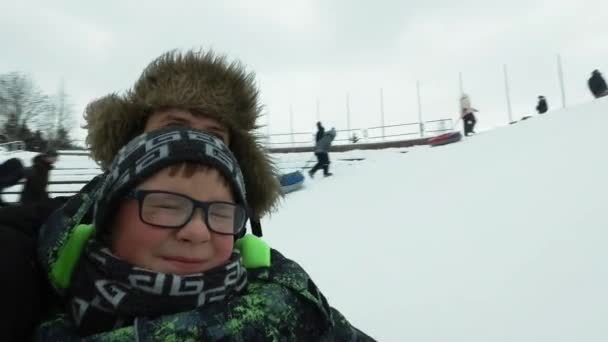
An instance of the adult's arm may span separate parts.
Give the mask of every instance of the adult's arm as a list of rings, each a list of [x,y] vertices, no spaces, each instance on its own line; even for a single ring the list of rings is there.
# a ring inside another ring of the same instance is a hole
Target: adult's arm
[[[32,238],[35,238],[39,229],[49,216],[65,202],[66,197],[59,197],[46,200],[41,202],[29,204],[22,204],[0,208],[0,226],[13,229],[22,233]]]

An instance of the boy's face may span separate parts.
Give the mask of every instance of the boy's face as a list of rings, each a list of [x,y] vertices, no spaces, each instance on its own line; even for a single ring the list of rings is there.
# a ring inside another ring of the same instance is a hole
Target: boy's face
[[[233,236],[216,234],[208,229],[203,219],[204,214],[200,208],[196,209],[191,221],[180,229],[161,228],[149,225],[141,221],[139,214],[139,208],[138,201],[134,199],[124,199],[119,208],[113,228],[112,250],[116,256],[136,266],[158,272],[185,275],[203,272],[226,263],[230,257],[233,249]],[[169,168],[165,168],[143,182],[137,189],[146,190],[163,190],[183,194],[200,201],[218,201],[235,202],[229,186],[225,183],[216,169],[199,169],[190,177],[186,177],[182,174],[171,175]]]
[[[154,130],[172,125],[179,125],[191,128],[197,130],[204,131],[214,135],[223,140],[223,142],[229,147],[230,140],[228,129],[217,121],[207,117],[193,115],[188,111],[180,109],[167,109],[154,112],[148,119],[143,132],[149,132]]]

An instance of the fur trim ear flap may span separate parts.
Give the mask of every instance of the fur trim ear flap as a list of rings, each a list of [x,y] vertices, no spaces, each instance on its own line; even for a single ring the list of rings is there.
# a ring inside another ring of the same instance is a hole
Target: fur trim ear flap
[[[247,191],[247,201],[254,212],[257,216],[261,217],[275,209],[282,194],[280,190],[280,184],[277,177],[278,173],[276,167],[259,141],[261,140],[250,132],[237,131],[233,131],[231,141],[230,147],[238,162],[242,170]]]
[[[84,116],[87,123],[84,128],[88,130],[88,134],[86,139],[86,143],[90,148],[92,158],[98,162],[105,171],[108,168],[117,151],[134,137],[143,132],[146,117],[143,111],[127,101],[122,97],[116,94],[111,94],[93,101],[87,105]]]

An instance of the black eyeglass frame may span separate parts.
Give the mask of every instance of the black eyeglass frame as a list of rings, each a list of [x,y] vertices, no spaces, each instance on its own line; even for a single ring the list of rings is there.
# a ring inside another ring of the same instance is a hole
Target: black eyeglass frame
[[[184,194],[161,190],[132,190],[125,194],[125,197],[137,200],[138,204],[138,214],[141,221],[149,225],[166,229],[181,229],[192,220],[194,213],[197,208],[201,208],[203,211],[203,220],[209,230],[217,234],[223,235],[238,236],[246,229],[246,223],[249,218],[247,210],[244,206],[236,203],[223,201],[198,201]],[[149,194],[154,194],[156,193],[161,193],[173,195],[189,200],[193,204],[191,212],[183,224],[174,226],[160,225],[148,222],[147,220],[144,220],[142,212],[144,199]],[[235,228],[235,232],[231,233],[220,232],[213,229],[209,223],[209,207],[214,204],[223,204],[235,206],[237,209],[241,208],[244,219],[241,227]]]

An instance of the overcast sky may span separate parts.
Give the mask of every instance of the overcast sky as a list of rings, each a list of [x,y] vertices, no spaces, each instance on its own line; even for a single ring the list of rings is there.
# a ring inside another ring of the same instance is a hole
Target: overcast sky
[[[0,72],[19,71],[27,73],[48,93],[56,93],[62,80],[80,121],[84,107],[92,99],[130,87],[146,64],[165,51],[176,48],[212,48],[246,64],[257,75],[272,134],[290,131],[290,107],[293,113],[295,131],[312,131],[317,118],[317,102],[321,120],[329,127],[346,128],[346,93],[350,97],[351,128],[380,126],[380,91],[382,87],[385,125],[418,121],[416,82],[420,81],[421,107],[424,120],[458,117],[459,77],[461,72],[465,92],[470,95],[482,127],[505,124],[508,120],[503,65],[507,64],[514,120],[534,110],[537,95],[545,94],[551,108],[561,107],[562,102],[558,78],[557,55],[561,54],[567,105],[592,100],[585,82],[596,67],[608,75],[608,2],[595,0],[559,1],[516,0],[496,2],[473,0],[410,1],[368,0],[163,1],[106,0],[102,2],[3,0],[0,5]],[[77,129],[73,135],[82,139],[87,132]]]

